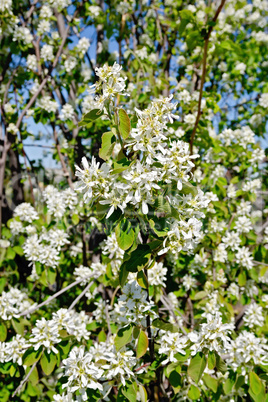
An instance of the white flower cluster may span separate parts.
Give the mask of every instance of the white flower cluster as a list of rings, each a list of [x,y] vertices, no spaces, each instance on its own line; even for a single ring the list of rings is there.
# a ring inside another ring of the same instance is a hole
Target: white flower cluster
[[[62,106],[62,109],[60,115],[59,114],[60,119],[64,120],[72,120],[74,117],[74,113],[75,113],[73,108],[70,104],[66,104]]]
[[[46,61],[53,61],[54,59],[53,50],[53,46],[46,44],[45,43],[41,49],[40,55],[43,60]]]
[[[0,313],[1,319],[5,320],[9,320],[13,317],[18,318],[22,312],[29,309],[32,305],[28,299],[28,295],[24,292],[16,288],[12,288],[7,292],[3,291],[0,297]]]
[[[131,134],[128,140],[127,147],[135,152],[139,151],[143,153],[143,161],[136,160],[132,162],[129,168],[118,174],[114,174],[112,169],[108,163],[99,164],[93,156],[90,165],[84,157],[82,161],[83,169],[77,166],[76,175],[79,179],[77,190],[84,193],[84,199],[92,202],[99,199],[100,204],[108,204],[110,208],[107,214],[107,219],[118,207],[123,213],[128,208],[137,210],[141,209],[143,214],[148,214],[150,205],[154,204],[158,197],[162,195],[162,189],[159,185],[160,181],[170,190],[166,200],[177,210],[181,221],[170,221],[170,229],[165,240],[163,253],[170,250],[176,254],[181,250],[192,250],[200,238],[201,222],[197,219],[204,215],[199,211],[208,205],[208,201],[201,190],[196,191],[197,194],[179,195],[177,190],[182,190],[190,179],[190,172],[194,165],[192,160],[199,155],[190,155],[189,145],[181,141],[171,141],[169,132],[166,124],[173,121],[174,116],[172,112],[175,105],[170,102],[171,98],[166,98],[153,101],[149,108],[143,111],[136,110],[138,119],[137,127],[132,129]],[[115,66],[96,70],[101,80],[110,79]],[[120,72],[120,66],[116,65],[116,71]]]
[[[31,346],[29,342],[24,338],[20,335],[18,334],[12,338],[9,342],[0,342],[0,363],[4,363],[10,361],[19,365],[23,365],[22,359],[23,355],[27,349]]]
[[[68,234],[64,230],[58,229],[53,228],[48,231],[43,230],[40,235],[34,234],[28,237],[25,241],[23,248],[26,257],[28,261],[32,263],[39,262],[49,267],[56,268],[59,262],[60,257],[59,252],[60,254],[61,247],[69,243]]]
[[[50,96],[44,96],[38,100],[37,105],[42,109],[48,112],[49,113],[55,113],[58,109],[58,103],[50,98]]]
[[[21,221],[26,221],[24,222],[32,223],[35,219],[36,221],[39,217],[38,213],[36,211],[33,206],[32,207],[30,203],[27,203],[25,202],[20,204],[15,208],[14,213],[14,217],[18,217]]]
[[[167,356],[167,360],[166,358],[162,363],[164,365],[168,363],[169,362],[176,362],[177,360],[175,356],[178,353],[184,355],[186,354],[185,350],[189,341],[188,337],[187,336],[183,336],[179,333],[175,333],[160,331],[160,346],[159,351],[158,349],[159,354],[163,354]]]
[[[267,364],[268,362],[267,352],[268,350],[267,340],[264,338],[258,338],[253,332],[248,332],[244,330],[240,333],[236,339],[232,341],[230,345],[228,345],[228,356],[227,363],[232,366],[235,371],[240,367],[242,368],[242,373],[245,374],[245,365],[252,369],[252,362],[256,365],[263,364]]]
[[[122,290],[122,294],[119,298],[117,303],[115,303],[112,315],[115,321],[121,324],[127,324],[133,322],[146,328],[146,317],[150,314],[153,318],[157,318],[157,315],[153,309],[154,305],[155,306],[153,301],[147,301],[147,292],[139,286],[136,281],[131,281],[124,286]]]
[[[26,45],[29,46],[33,40],[33,36],[30,31],[27,27],[17,26],[15,26],[15,28],[13,36],[13,41],[16,41],[21,42]]]
[[[230,129],[225,129],[220,135],[219,133],[219,138],[224,142],[226,146],[230,146],[232,144],[231,143],[235,142],[242,146],[242,147],[246,149],[249,144],[254,144],[255,142],[254,135],[255,137],[255,135],[248,125],[239,129],[234,130]]]
[[[82,37],[78,42],[76,46],[76,48],[78,52],[80,57],[84,57],[85,53],[86,53],[90,46],[90,42],[88,38]]]
[[[71,4],[71,0],[50,0],[48,1],[51,6],[57,8],[59,11],[67,7]]]
[[[73,210],[78,203],[78,199],[75,192],[69,188],[65,190],[60,191],[52,185],[48,185],[43,192],[43,197],[47,205],[49,213],[52,214],[57,218],[61,218],[65,213],[67,208]]]
[[[120,65],[115,62],[113,66],[108,66],[107,64],[102,67],[95,69],[96,73],[100,80],[95,84],[91,86],[91,92],[96,91],[97,93],[101,92],[101,95],[96,95],[95,100],[96,107],[103,109],[105,105],[104,106],[105,101],[110,100],[114,100],[117,95],[126,95],[125,90],[126,86],[125,82],[126,78],[123,78],[119,72],[123,69]]]
[[[76,58],[71,56],[72,57],[68,57],[64,62],[64,67],[66,70],[66,72],[71,73],[76,66],[77,65],[77,61]]]
[[[83,346],[73,348],[70,353],[67,359],[63,360],[63,364],[65,367],[65,374],[68,378],[67,383],[63,384],[63,389],[67,388],[67,393],[75,393],[78,389],[83,401],[87,401],[88,399],[86,392],[87,389],[97,389],[107,396],[111,388],[107,383],[109,381],[114,381],[118,383],[126,384],[126,380],[134,376],[133,369],[137,363],[137,361],[132,350],[122,350],[116,352],[112,338],[110,338],[110,342],[96,344],[90,347],[89,351],[87,353]],[[108,393],[106,392],[108,388]]]
[[[31,54],[30,53],[27,57],[27,67],[29,70],[36,71],[37,69],[37,59],[35,55]]]
[[[215,351],[219,353],[225,353],[232,339],[227,335],[234,330],[234,324],[230,323],[222,324],[222,318],[220,313],[216,313],[215,315],[207,314],[207,323],[201,324],[201,329],[199,333],[194,331],[188,334],[190,341],[194,343],[191,347],[192,355],[194,355],[205,348],[211,351]]]
[[[79,314],[73,310],[61,309],[53,314],[51,320],[47,320],[43,317],[39,320],[37,320],[31,334],[29,341],[34,347],[35,350],[38,350],[41,346],[45,347],[49,354],[52,350],[54,353],[58,353],[58,351],[54,345],[55,345],[63,340],[60,335],[60,331],[65,330],[69,335],[74,336],[79,343],[83,339],[89,340],[90,333],[85,327],[91,322],[91,318],[82,310]]]

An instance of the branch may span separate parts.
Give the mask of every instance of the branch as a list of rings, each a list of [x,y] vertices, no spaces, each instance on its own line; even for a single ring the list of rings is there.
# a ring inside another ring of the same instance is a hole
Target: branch
[[[190,152],[192,155],[193,151],[193,144],[196,133],[196,132],[201,115],[201,106],[203,91],[206,75],[207,56],[209,40],[211,33],[213,29],[213,26],[211,25],[206,35],[205,39],[204,52],[202,66],[202,74],[200,88],[198,104],[198,110],[194,127],[191,135],[190,144]],[[222,0],[220,5],[218,8],[212,21],[215,23],[226,1],[227,0]]]
[[[68,311],[72,310],[74,307],[85,294],[94,282],[93,281],[89,283],[84,289],[77,297],[72,303],[68,309]]]
[[[63,154],[62,156],[60,145],[59,143],[57,134],[55,125],[53,125],[53,134],[55,141],[55,143],[58,154],[62,167],[64,174],[64,175],[67,179],[69,185],[72,190],[73,188],[73,183],[70,177],[70,175],[65,162],[64,159]]]
[[[84,280],[84,278],[77,280],[66,287],[62,289],[53,295],[51,296],[46,300],[33,308],[31,308],[25,312],[20,315],[21,316],[25,316],[32,313],[45,305],[49,304],[49,303],[60,295],[78,284]],[[88,279],[92,278],[94,274],[92,274]]]
[[[13,399],[15,395],[20,391],[23,386],[27,381],[32,373],[37,364],[39,360],[37,360],[33,365],[30,370],[26,376],[19,385],[16,389],[12,395],[12,397]]]

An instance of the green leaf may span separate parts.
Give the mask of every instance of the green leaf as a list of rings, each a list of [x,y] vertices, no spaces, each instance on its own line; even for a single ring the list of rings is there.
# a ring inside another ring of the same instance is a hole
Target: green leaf
[[[80,219],[78,214],[73,214],[71,220],[72,218],[72,222],[75,226],[76,225],[79,223]]]
[[[179,329],[178,328],[178,327],[170,323],[164,321],[160,319],[155,319],[154,321],[153,319],[152,325],[153,327],[158,328],[163,330],[172,332],[173,333],[177,333]]]
[[[137,385],[139,386],[139,392],[141,400],[141,402],[147,402],[148,398],[147,392],[145,388],[142,384]]]
[[[138,245],[137,249],[133,251],[130,255],[130,258],[123,263],[122,266],[126,268],[127,271],[132,272],[137,272],[143,269],[148,263],[151,257],[151,250],[149,246],[147,245]]]
[[[216,365],[216,356],[214,352],[213,351],[209,351],[208,356],[208,368],[211,370],[213,370]]]
[[[137,326],[136,325],[133,329],[133,338],[136,339],[138,338],[140,332],[140,328]]]
[[[166,236],[170,228],[165,218],[159,218],[153,217],[149,220],[149,224],[152,229],[154,232],[158,237],[162,237]]]
[[[12,378],[15,374],[16,372],[16,366],[14,365],[13,364],[10,368],[9,373]]]
[[[43,372],[47,375],[50,375],[53,371],[55,367],[57,362],[57,358],[56,355],[51,352],[52,353],[48,354],[47,351],[45,351],[40,361]]]
[[[137,400],[137,384],[134,382],[126,381],[126,385],[125,386],[121,388],[122,394],[126,397],[128,401],[132,402],[136,402]]]
[[[227,367],[226,365],[219,355],[216,352],[216,366],[219,371],[223,373],[225,373],[227,371]]]
[[[143,356],[146,352],[148,347],[148,339],[147,334],[143,331],[141,330],[139,335],[137,344],[136,353],[137,358],[139,358]]]
[[[135,233],[133,229],[130,221],[124,218],[117,226],[115,230],[115,232],[118,244],[121,249],[125,250],[129,249],[132,245],[135,237]]]
[[[249,393],[254,402],[260,402],[265,401],[265,388],[262,382],[256,373],[252,372],[250,372],[249,379],[250,386],[249,391]]]
[[[239,376],[238,377],[235,383],[235,389],[237,390],[242,386],[244,385],[245,381],[245,377],[241,375]]]
[[[205,373],[203,376],[202,380],[204,381],[205,385],[215,393],[217,392],[218,385],[218,381],[216,379]]]
[[[7,334],[7,330],[6,326],[2,321],[0,324],[0,341],[3,342],[6,340]]]
[[[129,136],[131,129],[131,125],[130,120],[125,110],[124,109],[120,109],[118,110],[119,124],[119,130],[121,135],[124,140]]]
[[[138,272],[137,277],[137,281],[140,286],[145,289],[148,289],[149,285],[147,277],[144,272],[143,270],[142,270]]]
[[[110,157],[113,151],[113,149],[116,143],[116,138],[113,132],[107,132],[102,135],[102,144],[100,149],[99,150],[99,156],[104,160],[108,160]]]
[[[180,387],[178,386],[182,386],[182,379],[180,374],[175,370],[173,370],[169,375],[169,381],[171,385],[175,388]]]
[[[105,342],[107,338],[105,331],[102,330],[98,335],[98,341],[101,342]]]
[[[171,214],[171,207],[169,203],[164,196],[160,195],[162,196],[158,196],[155,201],[154,206],[156,208],[157,212],[161,212],[169,214]]]
[[[254,372],[250,372],[249,377],[250,387],[254,394],[259,394],[261,391],[262,387],[262,383],[260,379],[256,373]]]
[[[38,382],[39,381],[39,377],[37,367],[35,367],[32,372],[29,378],[29,380],[34,387]],[[30,368],[27,368],[26,373],[27,375],[27,370],[29,373],[30,369]]]
[[[10,260],[13,260],[15,258],[16,254],[14,250],[10,247],[7,248],[6,258]]]
[[[120,267],[119,276],[119,282],[121,287],[123,287],[125,285],[129,272],[124,264]]]
[[[13,317],[11,321],[11,325],[12,323],[14,330],[18,333],[16,334],[23,335],[24,335],[24,325],[25,321],[22,317],[21,319],[15,318]]]
[[[92,121],[96,120],[104,114],[104,112],[102,110],[98,109],[92,109],[92,110],[85,115],[84,115],[82,120],[78,125],[79,127],[84,126],[91,122]]]
[[[29,367],[30,366],[32,366],[35,362],[39,360],[42,354],[42,348],[39,348],[36,352],[33,347],[30,347],[30,348],[26,350],[22,358],[23,364]]]
[[[18,246],[14,246],[13,249],[15,252],[17,254],[21,256],[24,255],[24,251],[23,251],[22,247]]]
[[[49,267],[46,272],[46,274],[47,282],[52,285],[53,284],[55,283],[57,274],[57,271],[51,267]]]
[[[233,387],[235,383],[236,382],[232,379],[230,378],[226,378],[228,379],[224,382],[223,386],[223,390],[226,395],[227,395],[231,392]]]
[[[113,171],[112,169],[111,174],[118,174],[128,169],[131,163],[127,158],[124,158],[119,161],[113,163]]]
[[[189,389],[188,394],[189,398],[192,398],[190,399],[195,400],[199,399],[201,394],[199,390],[196,386],[192,384]]]
[[[243,272],[239,274],[238,277],[238,282],[239,286],[243,286],[245,285],[247,280],[247,276],[245,272]]]
[[[205,298],[208,294],[208,293],[204,291],[200,291],[198,292],[192,297],[190,298],[193,300],[199,300]]]
[[[118,351],[124,346],[131,341],[132,337],[132,327],[130,324],[125,327],[120,329],[119,329],[115,338],[115,346],[117,351]]]
[[[202,352],[198,352],[191,360],[187,371],[189,376],[197,383],[198,383],[201,377],[206,366],[206,358],[204,354]]]

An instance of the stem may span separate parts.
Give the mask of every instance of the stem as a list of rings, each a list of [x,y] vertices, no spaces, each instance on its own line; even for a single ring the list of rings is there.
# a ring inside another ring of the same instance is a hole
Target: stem
[[[39,360],[37,360],[33,365],[30,370],[26,376],[19,385],[16,389],[12,395],[12,397],[13,399],[15,395],[20,391],[23,386],[27,381],[32,373],[37,364]]]
[[[77,280],[66,287],[62,289],[56,293],[40,304],[31,309],[28,310],[20,315],[21,316],[25,316],[32,313],[45,305],[46,305],[63,293],[75,286],[84,280],[84,278]],[[95,274],[93,274],[87,279],[90,279]]]
[[[68,311],[72,310],[74,307],[85,294],[94,282],[93,281],[89,283],[80,294],[72,303],[68,309]]]
[[[205,38],[204,51],[202,66],[202,74],[200,88],[198,104],[198,110],[194,127],[191,135],[190,144],[190,153],[193,154],[193,144],[196,133],[196,132],[201,115],[201,105],[204,85],[206,76],[207,56],[208,47],[209,41],[210,36],[214,26],[210,26],[210,27]],[[218,8],[212,21],[216,22],[217,19],[226,1],[227,0],[222,0],[220,5]]]

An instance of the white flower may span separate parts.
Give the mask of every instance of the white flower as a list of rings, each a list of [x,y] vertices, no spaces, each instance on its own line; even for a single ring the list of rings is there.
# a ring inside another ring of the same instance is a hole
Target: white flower
[[[184,287],[186,291],[187,291],[196,287],[197,286],[197,282],[195,278],[190,275],[187,274],[183,277],[182,284]]]
[[[46,110],[49,113],[54,113],[57,111],[58,107],[58,106],[57,102],[51,99],[50,96],[44,96],[38,100],[38,106],[42,109]]]
[[[222,241],[225,245],[226,247],[230,247],[230,249],[234,251],[234,250],[238,249],[241,242],[241,240],[238,233],[234,231],[227,231],[222,239]]]
[[[7,126],[7,131],[14,135],[16,135],[19,131],[19,130],[14,123],[9,123],[8,128]]]
[[[195,332],[192,332],[188,335],[191,341],[194,342],[192,346],[191,345],[192,355],[195,355],[198,351],[202,351],[204,348],[221,353],[226,350],[232,339],[228,335],[234,328],[234,324],[230,323],[223,324],[222,319],[220,313],[216,312],[215,316],[207,313],[207,323],[201,324],[201,330],[199,333]]]
[[[246,64],[245,64],[242,62],[238,62],[235,66],[235,70],[239,71],[241,75],[245,74],[246,68]]]
[[[88,38],[82,37],[84,38],[79,39],[78,44],[77,43],[76,47],[78,51],[81,55],[83,57],[89,48],[90,46],[90,42]]]
[[[268,108],[268,93],[263,93],[260,97],[259,102],[260,106],[262,106],[264,108]]]
[[[49,0],[49,4],[53,7],[58,8],[56,9],[61,10],[67,7],[71,4],[71,0]]]
[[[71,56],[67,58],[64,62],[64,67],[68,73],[73,72],[73,71],[75,68],[77,64],[77,60],[73,57]]]
[[[251,303],[253,304],[250,304],[245,313],[244,318],[245,325],[246,325],[250,328],[252,328],[258,326],[263,326],[265,320],[263,314],[263,308],[255,303]]]
[[[186,116],[185,114],[184,121],[185,123],[191,126],[194,126],[196,120],[196,116],[192,114],[187,114]]]
[[[227,261],[228,257],[228,255],[225,244],[224,243],[220,243],[222,244],[219,244],[215,251],[214,256],[214,261],[219,262],[225,263]]]
[[[20,204],[15,208],[14,213],[14,217],[19,217],[21,221],[25,221],[26,222],[31,223],[35,220],[39,219],[39,216],[35,209],[30,205],[32,204],[26,203],[25,202]]]
[[[53,50],[53,46],[46,44],[45,43],[41,49],[40,55],[43,60],[46,61],[53,61],[54,59]]]
[[[37,69],[37,59],[35,55],[32,55],[30,53],[27,57],[27,67],[29,70],[36,71]]]
[[[238,233],[249,233],[253,228],[251,220],[245,216],[239,216],[236,221],[234,229],[237,230]]]
[[[148,270],[148,280],[150,285],[158,285],[165,286],[166,276],[167,272],[167,268],[164,267],[162,262],[158,263],[156,262],[153,266],[153,267]]]
[[[77,347],[75,346],[69,354],[68,358],[62,361],[62,363],[65,369],[65,375],[68,379],[67,383],[63,384],[62,388],[67,388],[67,392],[75,392],[77,389],[82,395],[83,400],[87,400],[86,393],[86,388],[93,389],[99,389],[101,392],[103,388],[101,384],[98,380],[102,377],[104,370],[98,367],[93,361],[93,356],[89,352],[85,352],[83,346]],[[85,394],[86,399],[83,398],[83,394]]]
[[[53,13],[51,8],[47,5],[43,5],[40,10],[40,18],[42,18],[43,19],[52,17]]]
[[[245,247],[238,248],[235,254],[236,262],[240,265],[250,270],[253,266],[253,258],[248,248],[244,246]]]
[[[62,120],[69,120],[73,119],[74,115],[74,111],[73,107],[69,104],[64,104],[66,105],[63,105],[61,112],[59,116]]]
[[[183,336],[179,333],[174,333],[161,331],[160,338],[160,343],[159,354],[162,354],[167,355],[167,359],[165,359],[162,363],[163,366],[169,362],[176,362],[177,360],[175,356],[178,353],[184,355],[186,354],[185,350],[187,346],[188,340],[187,336]]]
[[[30,31],[27,27],[17,26],[15,26],[15,30],[13,36],[13,41],[20,41],[29,46],[33,40],[33,36]]]
[[[43,33],[49,32],[51,28],[50,24],[51,23],[47,20],[44,19],[40,21],[37,27],[37,31],[39,34],[40,35],[45,34]]]

